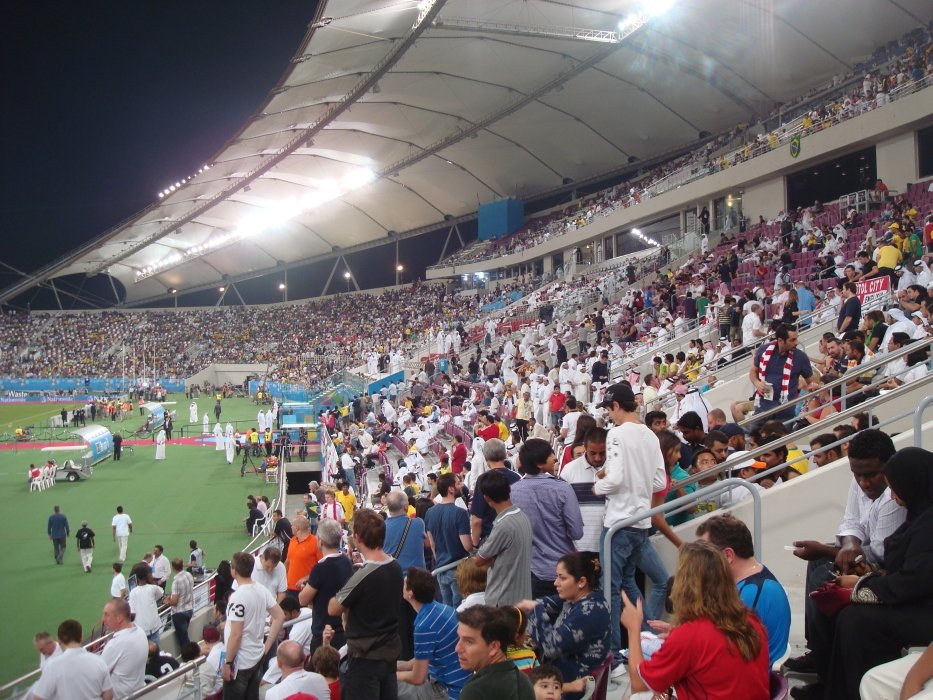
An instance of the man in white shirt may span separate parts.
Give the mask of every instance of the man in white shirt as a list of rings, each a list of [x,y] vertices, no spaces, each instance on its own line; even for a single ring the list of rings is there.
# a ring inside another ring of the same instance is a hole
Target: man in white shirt
[[[329,686],[325,678],[319,674],[304,670],[304,653],[299,644],[291,640],[286,640],[279,645],[277,652],[277,664],[281,671],[282,680],[266,692],[266,700],[282,700],[298,693],[305,693],[321,700],[330,700]]]
[[[112,599],[103,607],[103,622],[105,627],[114,633],[112,638],[107,643],[100,655],[109,671],[115,697],[122,698],[143,687],[145,670],[149,650],[146,632],[132,621],[129,603],[122,599]]]
[[[665,464],[657,435],[639,421],[639,407],[629,383],[621,382],[608,387],[601,405],[615,424],[607,433],[605,466],[597,472],[593,490],[596,495],[607,497],[604,524],[606,529],[636,514],[651,509],[652,494],[664,488],[667,482]],[[620,590],[624,590],[632,601],[641,597],[634,579],[636,564],[655,582],[657,565],[663,568],[648,538],[651,521],[645,518],[617,531],[611,540],[612,553],[610,598],[612,607],[611,619],[617,619],[621,614]],[[664,610],[666,585],[653,587],[646,609],[647,619],[659,619]],[[614,652],[622,647],[620,626],[612,625],[612,648]],[[603,542],[600,559],[606,562]]]
[[[37,633],[34,637],[34,645],[39,654],[39,667],[40,671],[44,669],[47,664],[54,659],[60,657],[63,651],[57,641],[53,639],[49,633],[44,631]]]
[[[123,507],[118,505],[116,514],[112,520],[112,526],[113,540],[118,544],[119,552],[118,559],[121,563],[125,561],[128,541],[128,537],[132,532],[132,521],[129,515],[123,512]]]
[[[113,576],[110,588],[110,595],[114,598],[125,598],[128,592],[127,579],[122,573],[123,564],[120,562],[115,562],[112,566]]]
[[[571,484],[577,499],[583,521],[583,536],[574,542],[578,551],[599,551],[606,508],[605,497],[594,495],[592,486],[597,480],[597,472],[604,467],[606,456],[606,430],[602,428],[591,428],[584,437],[584,454],[566,464],[559,474],[561,479]]]
[[[168,559],[164,555],[164,548],[160,545],[155,545],[153,549],[154,557],[152,564],[152,568],[153,578],[156,584],[165,589],[166,584],[170,571],[170,565]]]
[[[883,561],[885,539],[901,526],[906,518],[906,510],[892,499],[883,472],[884,465],[895,453],[894,443],[889,436],[877,429],[869,429],[856,434],[849,443],[848,458],[853,477],[850,484],[845,513],[837,531],[836,542],[830,545],[811,540],[795,541],[794,555],[808,561],[806,589],[808,594],[830,578],[830,565],[834,564],[844,575],[851,572],[860,564],[855,560],[861,556],[866,563],[876,565]],[[787,668],[796,672],[824,671],[828,665],[832,634],[832,620],[826,625],[827,618],[820,613],[811,599],[806,597],[805,624],[808,652],[785,662]]]
[[[767,334],[762,328],[762,323],[760,313],[762,308],[760,304],[756,302],[752,302],[749,310],[742,322],[742,337],[743,345],[748,346],[756,342]]]
[[[75,620],[65,620],[58,627],[58,639],[64,651],[57,659],[43,670],[40,679],[32,689],[31,699],[37,700],[112,700],[114,696],[113,685],[104,660],[82,648],[83,631],[79,622]]]
[[[172,621],[178,643],[179,648],[183,648],[190,640],[188,636],[188,627],[193,614],[193,592],[194,582],[193,577],[184,567],[184,562],[179,558],[172,560],[172,567],[174,574],[170,595],[166,596],[164,602],[172,606]]]
[[[277,603],[281,603],[287,589],[287,574],[285,565],[281,561],[281,552],[275,547],[270,545],[256,558],[252,576],[253,582],[263,586],[270,592]]]
[[[260,671],[262,662],[278,635],[284,620],[284,613],[266,588],[254,583],[251,577],[255,563],[253,557],[245,552],[237,552],[232,558],[232,568],[238,587],[231,595],[227,604],[225,635],[227,653],[222,670],[225,698],[238,698],[257,699],[261,676]],[[268,636],[263,640],[267,613],[270,619]]]

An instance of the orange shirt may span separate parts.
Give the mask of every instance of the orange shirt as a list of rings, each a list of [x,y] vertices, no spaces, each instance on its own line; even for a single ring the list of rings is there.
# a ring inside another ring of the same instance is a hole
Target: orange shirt
[[[314,535],[309,535],[302,543],[295,535],[289,542],[287,564],[287,585],[289,590],[296,590],[298,580],[308,576],[314,566],[322,557],[317,539]]]

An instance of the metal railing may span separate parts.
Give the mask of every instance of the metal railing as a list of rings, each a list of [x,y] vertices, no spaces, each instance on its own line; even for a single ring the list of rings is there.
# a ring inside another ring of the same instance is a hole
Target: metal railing
[[[760,422],[781,413],[787,412],[789,408],[812,398],[819,393],[841,387],[843,407],[845,407],[845,385],[855,380],[868,371],[879,369],[895,359],[912,354],[921,348],[929,348],[933,340],[933,335],[923,340],[912,342],[897,350],[877,355],[873,360],[850,368],[838,378],[822,385],[813,391],[805,393],[801,392],[797,397],[777,406],[755,414],[741,423],[742,426]],[[867,385],[862,390],[847,394],[850,399],[857,394],[862,393],[872,385]]]
[[[754,485],[743,479],[733,478],[721,481],[655,507],[628,517],[612,525],[603,536],[603,571],[607,572],[604,578],[603,588],[606,600],[611,602],[612,538],[619,531],[658,514],[662,514],[692,503],[699,497],[715,494],[721,491],[737,488],[746,488],[753,498],[753,524],[752,533],[756,558],[761,558],[762,546],[762,534],[761,497]]]
[[[719,475],[737,468],[742,464],[765,453],[773,451],[795,441],[795,435],[803,431],[797,431],[779,437],[772,441],[746,451],[737,456],[731,456],[721,463],[711,468],[672,483],[671,490],[676,490]],[[856,406],[832,415],[834,421],[844,422],[859,413],[866,412],[871,416],[876,408],[893,399],[891,394],[876,397]],[[871,428],[883,427],[913,415],[916,426],[918,408],[904,413],[891,416]],[[750,480],[755,481],[792,466],[798,460],[792,460],[775,466],[754,475]],[[922,380],[923,385],[933,385],[933,374]],[[831,443],[833,447],[852,438]]]
[[[269,537],[273,525],[271,516],[271,512],[276,508],[281,508],[285,502],[286,482],[286,467],[284,461],[280,465],[278,489],[276,499],[272,502],[268,516],[262,530],[253,537],[243,550],[250,552],[274,542]],[[41,672],[38,668],[34,670],[0,686],[0,696],[11,700],[21,697],[38,678]],[[82,645],[84,649],[94,652],[99,652],[113,636],[113,631]],[[195,586],[192,591],[193,601],[203,598],[203,589],[208,586],[208,602],[210,581],[217,575],[214,573],[206,579]],[[162,632],[169,628],[171,606],[160,606],[159,611]],[[204,607],[195,608],[195,612]]]
[[[929,406],[933,405],[933,395],[930,395],[921,400],[921,401],[914,413],[914,447],[922,447],[922,418],[924,413]]]

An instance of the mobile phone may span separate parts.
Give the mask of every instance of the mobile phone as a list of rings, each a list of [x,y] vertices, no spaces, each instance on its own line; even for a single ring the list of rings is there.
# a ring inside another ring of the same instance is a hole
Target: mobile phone
[[[786,545],[782,548],[787,551],[794,551],[798,548],[793,545]]]

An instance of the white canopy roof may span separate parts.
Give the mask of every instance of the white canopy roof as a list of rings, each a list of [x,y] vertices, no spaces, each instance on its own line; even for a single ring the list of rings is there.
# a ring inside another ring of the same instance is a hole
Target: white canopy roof
[[[681,0],[620,41],[620,21],[645,7],[639,0],[422,0],[322,0],[306,37],[262,108],[213,158],[208,168],[68,258],[0,294],[0,302],[39,282],[63,274],[110,272],[126,286],[129,302],[218,283],[224,278],[330,255],[475,212],[478,205],[505,197],[525,198],[621,167],[633,156],[645,160],[697,140],[699,131],[715,132],[767,114],[775,104],[849,72],[880,45],[931,19],[929,0]],[[136,272],[161,263],[155,274]]]

